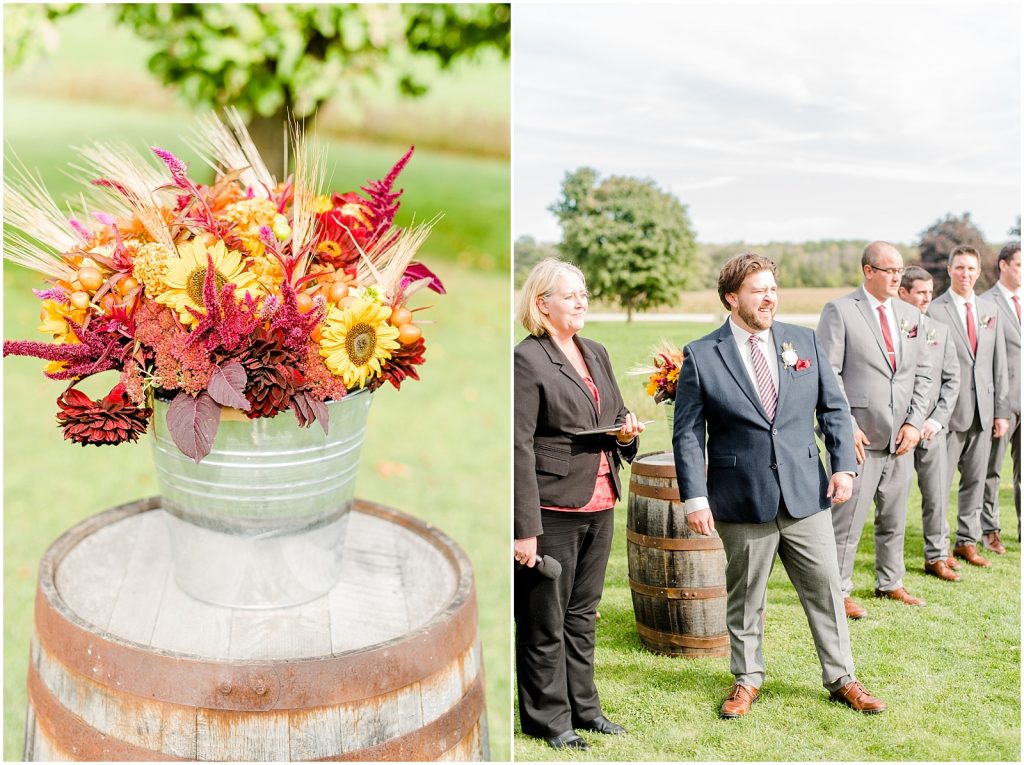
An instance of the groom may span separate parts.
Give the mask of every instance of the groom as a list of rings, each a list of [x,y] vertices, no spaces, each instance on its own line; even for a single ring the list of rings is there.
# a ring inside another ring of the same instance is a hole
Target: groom
[[[831,698],[865,714],[885,711],[885,703],[869,694],[855,676],[831,522],[829,507],[850,499],[856,466],[848,408],[831,368],[810,329],[773,322],[777,304],[776,266],[771,260],[750,252],[732,257],[721,269],[717,291],[731,316],[720,329],[686,346],[677,389],[673,441],[678,484],[689,527],[699,534],[719,533],[726,551],[727,623],[731,645],[731,669],[736,681],[719,714],[724,718],[741,717],[758,697],[765,674],[761,640],[768,579],[777,552],[802,601],[822,668],[822,678]],[[820,460],[813,430],[816,415],[834,473],[829,480]],[[707,470],[704,455],[707,434]]]

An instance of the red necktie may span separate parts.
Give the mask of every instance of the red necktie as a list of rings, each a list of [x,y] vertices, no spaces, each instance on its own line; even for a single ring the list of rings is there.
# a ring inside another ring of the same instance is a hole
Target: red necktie
[[[760,338],[752,334],[749,339],[752,360],[760,399],[770,422],[774,420],[777,402],[777,395],[766,360],[759,346]]]
[[[1022,315],[1021,310],[1021,306],[1019,296],[1013,295],[1012,297],[1016,311],[1018,322],[1021,323]]]
[[[885,305],[879,305],[878,307],[881,329],[887,352],[888,359],[893,371],[896,371],[896,355],[892,337],[885,311]]]
[[[977,334],[970,301],[965,303],[966,315],[966,322],[967,334],[970,345],[971,346],[972,354],[976,356],[978,343],[977,338]]]

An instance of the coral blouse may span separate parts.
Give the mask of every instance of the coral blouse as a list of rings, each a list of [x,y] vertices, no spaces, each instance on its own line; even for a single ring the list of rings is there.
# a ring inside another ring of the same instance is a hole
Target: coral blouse
[[[611,478],[611,470],[606,453],[602,450],[596,478],[594,491],[589,501],[584,507],[572,508],[541,506],[542,509],[566,512],[591,512],[609,509],[614,506],[616,499],[615,491]],[[591,393],[600,413],[600,397],[597,387],[589,375],[582,378]]]

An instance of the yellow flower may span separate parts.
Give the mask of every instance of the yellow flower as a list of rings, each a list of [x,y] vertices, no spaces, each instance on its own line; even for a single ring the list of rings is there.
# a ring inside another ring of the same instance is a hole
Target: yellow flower
[[[88,314],[88,309],[77,309],[68,304],[62,304],[54,300],[48,299],[42,301],[40,313],[41,322],[36,331],[51,335],[54,340],[61,344],[74,343],[81,342],[68,323],[68,318],[79,324],[83,324]]]
[[[159,243],[148,243],[140,246],[133,256],[133,277],[144,285],[146,294],[151,297],[155,297],[167,289],[164,278],[168,270],[168,261],[177,256],[166,246]]]
[[[387,322],[392,309],[388,306],[366,299],[356,299],[346,310],[332,306],[323,324],[320,351],[326,365],[334,375],[342,377],[344,383],[349,389],[365,387],[367,379],[381,374],[381,362],[390,359],[394,350],[398,349],[398,330]]]
[[[216,287],[219,292],[227,282],[235,285],[235,298],[241,301],[247,292],[255,297],[263,294],[254,274],[246,270],[238,251],[227,249],[223,241],[219,240],[209,249],[201,240],[196,239],[178,246],[178,258],[170,257],[167,262],[167,271],[164,277],[166,291],[156,297],[156,301],[177,311],[183,324],[188,325],[196,324],[197,320],[187,309],[204,310],[203,289],[207,273],[207,255],[212,256],[215,272]]]

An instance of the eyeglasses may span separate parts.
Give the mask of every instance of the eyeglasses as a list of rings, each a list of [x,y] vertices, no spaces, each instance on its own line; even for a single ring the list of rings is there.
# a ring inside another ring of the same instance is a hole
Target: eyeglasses
[[[883,272],[889,276],[902,276],[905,272],[905,267],[895,268],[879,268],[873,265],[867,264],[867,267],[875,271]]]

